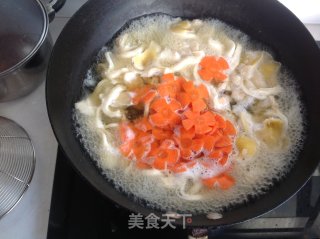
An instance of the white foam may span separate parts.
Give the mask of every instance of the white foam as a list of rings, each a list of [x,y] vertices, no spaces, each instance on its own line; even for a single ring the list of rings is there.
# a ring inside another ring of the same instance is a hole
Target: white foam
[[[188,183],[188,177],[167,175],[165,184],[162,174],[152,171],[142,171],[134,167],[124,158],[112,155],[107,152],[99,145],[100,137],[93,124],[93,119],[84,116],[77,112],[75,119],[80,126],[76,129],[82,137],[82,142],[91,156],[104,171],[105,176],[112,180],[116,188],[132,196],[134,200],[145,199],[148,206],[166,211],[199,213],[220,212],[227,206],[247,201],[250,196],[258,196],[273,184],[273,180],[281,179],[288,171],[295,160],[303,142],[303,121],[302,112],[303,108],[299,98],[297,88],[292,77],[288,74],[282,73],[279,78],[280,84],[284,90],[279,96],[278,102],[281,110],[288,119],[288,129],[287,133],[290,143],[287,151],[270,151],[262,143],[256,157],[250,160],[233,160],[231,175],[236,178],[236,185],[228,190],[214,190],[200,189],[201,200],[187,200],[180,197],[178,192],[182,187],[186,188],[191,187]],[[170,24],[179,20],[164,16],[157,16],[153,17],[146,17],[135,21],[121,34],[128,34],[128,40],[131,45],[148,44],[152,39],[162,46],[175,50],[185,47],[178,38],[168,31]],[[208,20],[203,23],[203,27],[196,33],[200,36],[196,39],[199,44],[199,48],[208,55],[213,54],[212,49],[208,47],[207,40],[214,35],[218,38],[224,34],[243,45],[243,49],[256,49],[258,44],[250,42],[248,36],[217,20]],[[85,84],[91,85],[94,80],[89,72]],[[119,162],[110,167],[109,160]],[[233,152],[232,157],[236,157],[237,153]],[[186,48],[186,55],[190,49]]]

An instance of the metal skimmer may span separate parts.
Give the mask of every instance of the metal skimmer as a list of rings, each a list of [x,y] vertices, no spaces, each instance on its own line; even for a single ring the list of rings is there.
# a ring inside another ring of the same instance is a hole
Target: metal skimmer
[[[14,122],[4,117],[0,117],[0,219],[11,210],[12,210],[22,197],[24,193],[28,188],[34,172],[35,164],[35,155],[32,143],[28,135],[23,128],[22,128]]]

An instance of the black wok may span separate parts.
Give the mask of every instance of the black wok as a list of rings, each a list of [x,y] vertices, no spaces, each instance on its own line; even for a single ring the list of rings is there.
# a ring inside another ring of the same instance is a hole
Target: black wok
[[[291,71],[300,88],[303,102],[305,106],[307,126],[303,150],[300,153],[298,159],[292,169],[281,182],[277,183],[269,192],[257,199],[226,211],[220,220],[208,220],[205,215],[193,216],[192,226],[211,226],[216,227],[241,222],[260,215],[276,207],[285,201],[301,188],[309,178],[319,162],[320,156],[319,144],[320,132],[320,108],[318,104],[320,100],[320,53],[316,44],[312,37],[303,25],[296,17],[277,1],[271,0],[260,1],[254,0],[154,0],[92,0],[85,4],[70,20],[63,30],[56,43],[51,58],[47,75],[46,95],[49,117],[59,143],[77,171],[93,185],[99,192],[118,204],[132,211],[147,215],[152,212],[160,216],[162,212],[152,210],[134,202],[130,198],[118,191],[99,173],[99,169],[92,162],[77,138],[75,134],[72,116],[74,105],[81,97],[83,80],[87,70],[95,60],[97,54],[103,45],[129,20],[142,15],[160,12],[175,16],[190,18],[217,18],[243,31],[256,40],[270,47],[275,53],[275,57]]]

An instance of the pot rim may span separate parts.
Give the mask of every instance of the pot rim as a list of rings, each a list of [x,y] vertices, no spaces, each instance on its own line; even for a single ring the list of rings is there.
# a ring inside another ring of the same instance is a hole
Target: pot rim
[[[35,2],[37,2],[39,6],[42,11],[43,21],[44,19],[43,29],[39,40],[32,50],[31,50],[29,54],[27,54],[24,58],[14,65],[5,70],[1,72],[0,73],[0,78],[1,78],[8,75],[16,70],[26,63],[29,59],[33,57],[33,56],[39,49],[42,45],[47,36],[48,32],[49,24],[49,20],[46,9],[40,0],[35,0]]]

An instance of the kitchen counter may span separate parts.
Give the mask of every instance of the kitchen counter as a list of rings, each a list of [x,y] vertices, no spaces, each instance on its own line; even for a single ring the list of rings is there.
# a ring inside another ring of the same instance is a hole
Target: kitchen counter
[[[29,95],[23,98],[10,102],[0,103],[0,115],[12,119],[22,126],[28,133],[35,147],[36,161],[36,166],[33,179],[29,188],[21,200],[11,212],[0,220],[0,239],[46,239],[52,186],[56,159],[57,145],[47,114],[45,98],[45,80],[39,87]],[[72,15],[87,0],[67,0],[66,4],[56,16],[54,20],[50,25],[50,29],[53,40],[56,40],[61,30]],[[301,16],[307,27],[311,32],[315,39],[320,40],[320,13],[315,17],[311,18],[309,17],[304,19],[302,14]],[[304,6],[308,1],[303,2]]]

